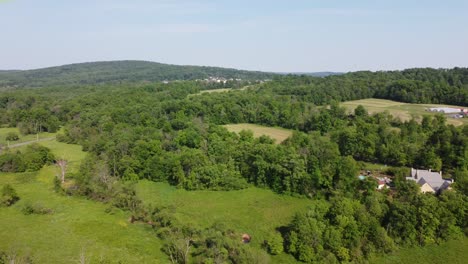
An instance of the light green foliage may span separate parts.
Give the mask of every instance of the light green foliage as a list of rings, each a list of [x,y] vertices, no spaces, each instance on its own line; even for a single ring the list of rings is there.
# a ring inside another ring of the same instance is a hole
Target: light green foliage
[[[269,253],[273,255],[277,255],[282,253],[283,251],[283,239],[280,233],[274,233],[270,235],[269,235],[266,241],[266,246]]]

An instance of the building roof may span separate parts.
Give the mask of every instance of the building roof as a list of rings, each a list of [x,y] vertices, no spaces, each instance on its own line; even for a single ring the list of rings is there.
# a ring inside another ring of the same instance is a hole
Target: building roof
[[[449,181],[443,179],[441,175],[441,172],[434,172],[430,170],[425,170],[411,169],[411,176],[406,178],[409,180],[413,180],[417,182],[420,186],[424,185],[426,183],[436,191],[447,188],[450,183]]]

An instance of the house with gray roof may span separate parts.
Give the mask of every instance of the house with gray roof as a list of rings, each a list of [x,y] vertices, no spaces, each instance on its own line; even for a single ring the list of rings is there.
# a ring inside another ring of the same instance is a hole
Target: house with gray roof
[[[435,193],[439,192],[448,188],[452,182],[452,180],[446,180],[442,178],[442,172],[435,172],[431,170],[420,170],[411,168],[411,173],[409,177],[406,177],[407,180],[412,180],[416,182],[421,188],[421,192],[425,193],[429,192],[430,193]]]

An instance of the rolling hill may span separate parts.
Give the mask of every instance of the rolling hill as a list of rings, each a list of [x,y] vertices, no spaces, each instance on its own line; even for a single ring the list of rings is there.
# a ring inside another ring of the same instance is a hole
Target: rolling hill
[[[106,62],[93,62],[73,64],[32,70],[26,70],[0,71],[0,87],[33,87],[56,86],[85,85],[90,85],[106,83],[137,82],[149,82],[162,81],[203,79],[208,77],[237,78],[245,80],[261,80],[273,77],[276,74],[253,71],[248,71],[216,67],[196,66],[184,66],[167,64],[145,61],[108,61]]]

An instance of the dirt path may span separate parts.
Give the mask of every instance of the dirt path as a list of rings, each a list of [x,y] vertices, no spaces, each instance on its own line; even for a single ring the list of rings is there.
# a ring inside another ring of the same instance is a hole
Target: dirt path
[[[10,144],[9,146],[0,146],[0,150],[7,148],[15,148],[30,144],[37,142],[46,141],[54,140],[56,138],[54,137],[47,137],[49,138],[44,138],[37,140],[28,141],[14,144]]]

